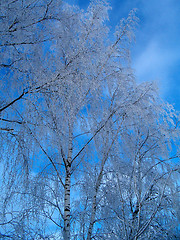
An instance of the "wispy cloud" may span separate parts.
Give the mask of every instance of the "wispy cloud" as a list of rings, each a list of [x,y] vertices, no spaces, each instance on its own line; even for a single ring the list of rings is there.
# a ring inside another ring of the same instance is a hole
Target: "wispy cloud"
[[[135,56],[134,57],[134,62],[133,66],[135,70],[137,78],[141,81],[149,81],[154,80],[159,82],[160,88],[164,89],[163,90],[163,93],[168,90],[169,78],[174,65],[175,65],[177,61],[180,61],[180,55],[176,49],[165,47],[159,42],[155,40],[151,39],[152,40],[147,43],[147,45],[140,53]],[[176,80],[175,78],[174,81]]]
[[[133,66],[134,66],[137,78],[141,81],[152,80],[156,80],[159,84],[160,92],[165,99],[171,99],[171,102],[175,103],[177,108],[180,109],[180,69],[176,66],[180,66],[180,1],[174,0],[150,0],[152,1],[141,0],[129,1],[127,3],[129,8],[130,2],[136,3],[139,8],[139,14],[140,20],[139,27],[137,31],[137,42],[134,48],[133,53]]]

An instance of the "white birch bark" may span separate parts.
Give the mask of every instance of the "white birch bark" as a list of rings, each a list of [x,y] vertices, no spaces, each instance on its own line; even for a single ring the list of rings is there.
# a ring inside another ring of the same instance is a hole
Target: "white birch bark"
[[[69,137],[68,152],[68,156],[66,161],[65,162],[66,175],[65,182],[65,186],[64,203],[64,228],[63,230],[64,240],[70,240],[70,212],[71,208],[70,203],[71,178],[71,172],[72,154],[72,130],[70,126],[69,127]]]
[[[68,166],[66,170],[65,188],[64,203],[64,240],[69,240],[70,238],[70,189],[71,179],[70,166]]]

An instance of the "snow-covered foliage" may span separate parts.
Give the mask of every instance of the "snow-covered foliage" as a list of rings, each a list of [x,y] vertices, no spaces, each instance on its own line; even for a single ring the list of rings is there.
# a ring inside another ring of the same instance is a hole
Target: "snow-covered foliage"
[[[179,135],[178,116],[173,107],[159,99],[156,84],[147,82],[137,85],[130,64],[130,45],[134,37],[134,30],[138,20],[133,9],[127,18],[120,21],[112,37],[107,24],[110,7],[106,0],[93,0],[85,11],[62,0],[2,0],[0,14],[0,50],[1,56],[0,69],[2,78],[0,84],[0,108],[1,166],[2,177],[1,190],[0,239],[65,239],[88,239],[161,239],[173,239],[177,236],[176,227],[178,223],[178,179]]]

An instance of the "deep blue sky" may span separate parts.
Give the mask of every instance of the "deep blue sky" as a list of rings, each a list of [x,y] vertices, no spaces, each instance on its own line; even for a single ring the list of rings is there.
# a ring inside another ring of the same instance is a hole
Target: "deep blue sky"
[[[153,80],[157,82],[162,98],[174,105],[175,109],[180,110],[180,0],[109,0],[109,1],[113,9],[109,12],[110,18],[110,22],[113,28],[117,24],[122,17],[126,17],[131,9],[136,8],[138,9],[137,14],[140,20],[136,33],[136,42],[132,49],[132,64],[138,81],[149,81]],[[90,1],[88,0],[68,0],[71,2],[78,5],[82,8],[86,8]]]

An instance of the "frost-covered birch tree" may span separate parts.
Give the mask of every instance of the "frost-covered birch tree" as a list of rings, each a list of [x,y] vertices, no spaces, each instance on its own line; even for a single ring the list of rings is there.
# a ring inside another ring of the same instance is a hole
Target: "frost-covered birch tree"
[[[177,118],[176,114],[171,106],[163,104],[157,104],[158,101],[156,97],[155,101],[144,101],[144,112],[140,115],[134,112],[134,116],[127,120],[127,125],[123,128],[127,130],[121,135],[121,139],[117,144],[118,150],[114,151],[112,158],[113,170],[105,176],[107,184],[102,185],[103,192],[109,191],[105,198],[105,203],[102,210],[103,214],[100,218],[105,226],[103,233],[104,238],[111,239],[167,239],[170,237],[175,240],[178,235],[178,213],[177,208],[178,184],[179,166],[176,161],[178,157],[178,149],[171,149],[173,142],[177,141],[179,133],[176,120]],[[148,102],[151,104],[151,108],[147,108]]]
[[[178,125],[175,125],[176,114],[172,112],[156,97],[155,88],[152,83],[136,84],[130,64],[130,44],[134,37],[134,29],[137,22],[134,9],[127,18],[120,21],[112,37],[107,25],[109,6],[108,1],[98,0],[91,1],[86,11],[62,1],[48,0],[18,1],[2,1],[0,19],[2,23],[0,32],[1,65],[2,80],[0,85],[1,97],[0,113],[2,139],[4,139],[4,152],[2,164],[6,172],[4,176],[4,186],[9,190],[3,192],[2,210],[0,234],[5,238],[9,237],[17,239],[124,239],[138,239],[143,233],[147,234],[153,215],[153,220],[160,207],[158,200],[153,200],[152,210],[143,222],[141,217],[147,211],[145,202],[150,190],[145,191],[146,184],[151,190],[151,186],[165,189],[158,195],[160,203],[164,200],[164,193],[174,189],[168,187],[171,180],[169,174],[178,169],[171,165],[166,166],[167,174],[157,167],[166,159],[170,160],[172,156],[169,156],[171,141],[176,145],[178,138]],[[142,175],[148,172],[157,168],[160,185],[155,184],[155,177],[148,179],[142,180]],[[126,194],[130,205],[134,204],[128,212],[123,204]],[[116,208],[118,203],[111,203],[114,197],[121,202],[120,212]],[[130,223],[125,220],[128,214],[133,216]],[[127,174],[122,175],[122,167],[126,166]],[[122,219],[117,218],[118,214],[124,214]],[[117,222],[124,221],[123,227]],[[152,122],[148,117],[153,115]],[[20,202],[18,207],[16,200]]]
[[[160,238],[167,239],[167,236],[174,238],[178,237],[178,213],[177,209],[179,205],[177,200],[178,192],[178,183],[179,167],[177,163],[178,155],[178,147],[176,150],[173,143],[178,142],[179,130],[176,122],[177,117],[175,112],[171,106],[167,105],[158,99],[153,86],[149,92],[136,107],[126,111],[126,118],[122,121],[117,123],[120,128],[115,133],[115,139],[106,134],[113,142],[110,152],[106,145],[105,149],[98,149],[98,155],[103,154],[108,152],[108,162],[106,159],[106,165],[95,162],[95,165],[87,166],[82,184],[84,191],[82,195],[84,212],[79,216],[79,220],[84,236],[86,231],[90,234],[91,229],[91,238],[104,239],[156,239]],[[173,152],[171,148],[173,145]],[[92,232],[92,225],[94,228]]]

